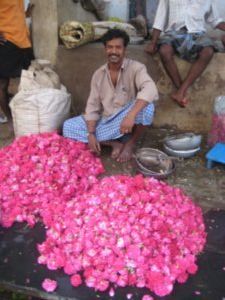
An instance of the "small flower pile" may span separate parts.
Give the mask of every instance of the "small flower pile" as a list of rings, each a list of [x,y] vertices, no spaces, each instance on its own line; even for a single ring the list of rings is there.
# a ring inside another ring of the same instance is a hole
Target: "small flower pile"
[[[215,113],[213,116],[212,121],[212,127],[209,133],[208,142],[209,146],[212,146],[219,142],[224,143],[225,143],[225,113],[219,115]]]
[[[71,140],[61,137],[55,133],[48,133],[46,134],[34,135],[27,137],[21,137],[17,139],[10,145],[0,150],[0,164],[1,168],[0,177],[0,224],[5,227],[11,227],[14,221],[22,222],[25,221],[31,226],[35,224],[39,215],[45,220],[46,214],[50,215],[52,210],[55,210],[54,205],[70,200],[73,195],[81,193],[88,189],[92,183],[96,181],[96,176],[102,173],[104,169],[99,159],[94,157],[83,143],[75,142]]]
[[[38,218],[43,222],[46,228],[46,240],[38,246],[39,253],[38,262],[45,265],[51,270],[63,269],[70,277],[71,283],[75,288],[84,282],[86,285],[99,291],[106,291],[113,297],[116,286],[123,287],[127,286],[146,287],[159,296],[165,296],[171,292],[176,281],[185,282],[190,274],[197,272],[196,257],[202,250],[206,241],[206,236],[201,209],[194,204],[181,190],[151,178],[145,178],[140,175],[134,177],[118,175],[104,178],[100,180],[96,177],[104,171],[99,159],[91,154],[84,144],[71,141],[54,134],[43,134],[34,136],[19,138],[10,146],[0,151],[0,186],[1,224],[6,227],[11,226],[14,221],[26,221],[30,226],[34,225]],[[51,292],[57,287],[57,283],[46,278],[42,285],[45,290]],[[145,299],[153,299],[148,295],[144,295]]]

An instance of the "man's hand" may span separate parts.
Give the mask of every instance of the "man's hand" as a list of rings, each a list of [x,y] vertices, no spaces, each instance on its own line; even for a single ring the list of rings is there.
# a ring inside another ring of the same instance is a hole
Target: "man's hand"
[[[2,32],[0,32],[0,44],[2,45],[6,42],[6,38],[5,40],[4,36]]]
[[[129,115],[129,113],[123,120],[120,127],[120,132],[123,134],[131,133],[135,122],[135,117],[133,115]]]
[[[157,44],[155,42],[151,41],[150,41],[148,45],[146,46],[145,51],[146,52],[152,55],[156,53],[157,51]]]
[[[100,155],[101,151],[101,147],[99,142],[97,140],[95,136],[95,134],[91,133],[89,133],[88,138],[88,143],[90,150],[97,154],[98,155]]]

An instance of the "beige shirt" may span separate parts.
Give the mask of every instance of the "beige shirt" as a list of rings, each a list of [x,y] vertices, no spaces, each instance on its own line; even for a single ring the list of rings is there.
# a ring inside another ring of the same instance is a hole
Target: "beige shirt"
[[[112,83],[107,63],[97,70],[92,77],[90,94],[88,99],[84,116],[86,120],[97,120],[101,117],[108,117],[114,114],[132,100],[136,99],[140,99],[150,103],[158,99],[158,92],[155,84],[147,72],[145,65],[130,59],[124,59],[117,81],[116,88]]]

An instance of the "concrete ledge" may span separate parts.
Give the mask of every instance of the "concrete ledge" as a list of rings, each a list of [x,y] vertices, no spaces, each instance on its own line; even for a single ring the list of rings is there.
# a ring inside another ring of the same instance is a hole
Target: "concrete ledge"
[[[158,55],[152,57],[144,52],[145,45],[130,45],[128,48],[128,56],[143,63],[147,66],[148,71],[157,84],[160,94],[160,99],[157,104],[156,115],[154,121],[155,127],[176,127],[181,130],[208,131],[211,125],[211,118],[213,106],[213,101],[217,95],[225,94],[225,54],[221,53],[215,54],[209,65],[203,74],[195,83],[189,92],[191,100],[187,108],[181,108],[169,98],[173,89],[172,85],[162,66]],[[101,43],[92,43],[76,49],[67,50],[64,46],[59,46],[57,52],[57,59],[56,68],[63,84],[67,87],[73,98],[73,111],[77,114],[83,112],[90,89],[90,81],[94,71],[105,62],[103,47]],[[178,67],[183,77],[185,77],[191,64],[177,58]]]

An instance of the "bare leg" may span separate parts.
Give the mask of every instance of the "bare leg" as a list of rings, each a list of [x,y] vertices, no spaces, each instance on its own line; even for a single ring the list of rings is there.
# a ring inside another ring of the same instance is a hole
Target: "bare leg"
[[[159,51],[162,62],[165,69],[168,75],[171,79],[173,83],[177,89],[180,88],[181,84],[182,84],[182,80],[176,64],[174,58],[175,53],[174,52],[173,48],[171,45],[163,44],[165,45],[161,45]]]
[[[141,124],[137,124],[139,125],[135,125],[132,134],[131,139],[126,142],[123,147],[122,150],[119,155],[117,159],[118,162],[125,162],[129,161],[132,157],[133,153],[133,150],[135,146],[137,141],[142,135],[144,131],[146,126],[145,126]]]
[[[0,105],[3,112],[8,118],[11,118],[11,112],[9,106],[8,91],[9,79],[0,79]]]
[[[183,82],[180,87],[176,92],[172,94],[172,98],[176,101],[182,106],[186,106],[187,103],[186,98],[186,94],[188,89],[194,82],[203,72],[207,66],[213,56],[214,51],[212,47],[206,47],[201,50],[201,51],[198,58],[192,65],[185,80]]]
[[[123,144],[121,142],[115,141],[104,141],[106,142],[101,142],[102,145],[108,146],[112,147],[112,151],[111,156],[113,159],[117,159],[123,147]]]

